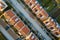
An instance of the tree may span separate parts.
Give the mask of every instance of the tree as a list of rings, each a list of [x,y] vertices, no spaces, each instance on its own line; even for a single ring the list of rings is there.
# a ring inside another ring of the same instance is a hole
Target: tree
[[[59,7],[60,9],[60,0],[55,0],[57,3],[57,7]]]

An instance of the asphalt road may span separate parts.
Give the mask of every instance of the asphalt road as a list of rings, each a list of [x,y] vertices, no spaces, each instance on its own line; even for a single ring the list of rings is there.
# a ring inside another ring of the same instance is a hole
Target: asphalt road
[[[51,40],[51,39],[42,29],[38,24],[39,23],[35,23],[37,22],[29,16],[29,15],[23,8],[17,1],[18,0],[9,0],[9,3],[10,1],[12,5],[15,9],[16,10],[21,12],[28,20],[32,23],[34,28],[36,28],[37,31],[42,34],[42,35],[45,39],[46,40]],[[19,12],[19,14],[20,14],[20,13]]]

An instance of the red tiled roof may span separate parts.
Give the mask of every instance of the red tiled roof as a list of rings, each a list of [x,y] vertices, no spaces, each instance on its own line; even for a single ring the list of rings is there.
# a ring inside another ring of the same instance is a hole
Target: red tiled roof
[[[4,16],[5,16],[6,19],[10,19],[11,18],[15,15],[13,11],[11,10],[7,10],[9,11],[6,11]]]
[[[14,17],[10,19],[10,23],[13,25],[19,21],[19,18],[16,16],[14,16]]]
[[[48,16],[48,14],[43,8],[40,12],[42,15],[47,16]]]
[[[31,0],[24,0],[24,1],[27,5],[30,1]]]
[[[52,21],[54,20],[49,17],[48,19],[44,21],[44,23],[46,26],[50,26],[55,27],[56,25],[54,21]],[[46,22],[47,22],[47,23],[46,24]]]
[[[6,12],[7,16],[13,17],[14,16],[14,12],[10,10],[9,10]]]
[[[13,26],[18,30],[20,30],[24,25],[25,24],[21,21],[19,21]]]
[[[36,12],[41,10],[40,7],[40,5],[38,4],[36,5],[35,6],[32,10],[36,15],[37,13]]]
[[[60,34],[60,30],[56,29],[58,30],[53,31],[53,33],[54,35],[59,36]]]
[[[28,35],[30,33],[30,29],[26,26],[24,26],[20,31],[20,33],[24,36]]]

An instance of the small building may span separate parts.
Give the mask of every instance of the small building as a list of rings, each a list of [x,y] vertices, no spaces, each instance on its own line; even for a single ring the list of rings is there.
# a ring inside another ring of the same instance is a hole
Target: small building
[[[27,5],[30,1],[31,0],[24,0],[24,1]]]
[[[52,32],[54,36],[55,35],[56,37],[60,37],[60,30],[58,29],[56,30],[55,30]]]
[[[47,20],[43,21],[44,24],[49,27],[56,27],[56,23],[54,21],[50,16]]]
[[[35,34],[31,32],[26,38],[26,40],[39,40],[35,35]]]
[[[13,25],[17,23],[17,22],[21,20],[16,16],[12,17],[9,21],[9,23]]]
[[[38,2],[35,0],[24,0],[25,3],[32,9]]]
[[[46,27],[51,31],[53,31],[57,29],[58,28],[54,27],[50,26],[52,27]]]
[[[39,12],[38,11],[37,17],[42,21],[46,20],[49,16],[47,13],[44,9],[40,9],[42,10]]]
[[[38,2],[35,0],[31,0],[28,4],[28,6],[32,9]]]
[[[24,25],[25,24],[21,21],[19,21],[13,26],[18,30],[20,30]]]
[[[35,14],[39,14],[37,13],[41,11],[40,10],[43,8],[38,4],[36,4],[32,10]]]
[[[25,37],[29,35],[30,31],[30,30],[26,25],[24,26],[20,29],[18,33],[21,35],[25,36]]]
[[[4,12],[4,16],[8,22],[13,16],[15,16],[14,12],[11,10],[7,10],[9,11]]]
[[[36,5],[35,6],[32,10],[41,21],[43,21],[47,19],[49,15],[48,16],[47,12],[42,8],[43,7],[38,4]]]
[[[6,8],[8,7],[6,3],[2,0],[0,0],[0,11],[2,11]]]

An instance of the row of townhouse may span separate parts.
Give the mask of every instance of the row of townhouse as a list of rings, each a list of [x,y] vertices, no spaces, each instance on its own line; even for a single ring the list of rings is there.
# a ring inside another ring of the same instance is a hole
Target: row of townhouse
[[[14,32],[14,30],[11,29],[10,26],[3,19],[0,19],[0,25],[2,25],[2,27],[3,29],[1,29],[2,31],[1,31],[5,37],[6,37],[8,40],[21,40],[18,35]],[[6,9],[9,6],[3,0],[0,0],[0,10],[1,12],[4,11],[4,9]],[[3,31],[5,29],[5,31]],[[6,33],[8,34],[6,35]],[[10,36],[11,36],[11,37]],[[10,37],[10,38],[9,37]]]
[[[56,23],[48,14],[42,7],[36,0],[24,0],[24,1],[31,9],[37,17],[38,18],[45,24],[46,28],[50,30],[53,35],[57,37],[60,37],[60,28],[59,30]]]
[[[3,14],[6,20],[9,24],[14,26],[18,31],[19,34],[24,36],[26,40],[39,40],[37,36],[32,32],[31,31],[28,27],[28,26],[24,24],[22,20],[16,15],[14,11],[10,10],[8,10],[3,13],[5,14]],[[8,5],[2,0],[0,0],[0,11],[2,11],[8,7]]]
[[[4,16],[9,24],[14,26],[18,31],[19,34],[24,36],[26,40],[39,40],[33,32],[31,32],[31,30],[26,26],[28,25],[25,25],[21,19],[16,15],[14,11],[10,10],[6,10],[8,11],[4,12]]]

